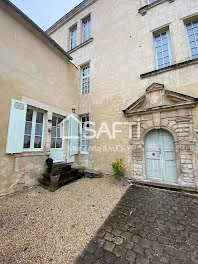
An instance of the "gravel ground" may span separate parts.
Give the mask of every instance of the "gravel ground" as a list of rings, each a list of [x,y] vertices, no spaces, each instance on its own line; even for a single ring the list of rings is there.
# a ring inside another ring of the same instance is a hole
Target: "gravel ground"
[[[71,264],[89,241],[117,203],[125,191],[127,187],[116,187],[113,181],[113,177],[105,177],[98,179],[90,179],[84,178],[61,188],[57,191],[52,193],[39,187],[27,190],[26,192],[16,194],[0,199],[0,263],[6,264],[19,263],[46,263],[58,263]]]

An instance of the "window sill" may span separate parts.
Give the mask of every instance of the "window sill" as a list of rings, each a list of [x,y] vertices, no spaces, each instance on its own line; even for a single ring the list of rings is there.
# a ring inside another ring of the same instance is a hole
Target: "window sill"
[[[89,152],[80,152],[80,154],[85,155],[89,155]]]
[[[93,41],[93,38],[90,38],[90,39],[80,44],[74,48],[68,51],[67,53],[70,54],[82,47],[88,44]]]
[[[198,59],[192,59],[194,60],[190,60],[179,63],[174,64],[164,68],[156,70],[146,73],[140,75],[141,80],[142,79],[152,76],[166,72],[173,70],[175,70],[181,68],[186,67],[190,65],[196,64],[198,63]]]
[[[47,155],[46,152],[45,152],[41,150],[37,151],[25,151],[22,153],[16,153],[15,152],[14,157],[25,157],[38,156],[42,156]]]
[[[142,16],[146,14],[148,10],[158,5],[167,1],[170,3],[176,1],[174,0],[156,0],[155,2],[148,4],[140,8],[138,11]]]

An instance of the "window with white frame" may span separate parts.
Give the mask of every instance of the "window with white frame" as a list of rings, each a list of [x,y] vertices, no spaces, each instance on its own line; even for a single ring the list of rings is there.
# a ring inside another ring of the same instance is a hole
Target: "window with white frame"
[[[27,109],[26,118],[25,128],[24,139],[24,146],[23,146],[25,150],[42,150],[43,146],[44,125],[44,112],[40,111],[41,110],[36,110],[29,108]]]
[[[88,94],[90,91],[90,65],[86,65],[88,66],[83,66],[81,69],[81,94]]]
[[[172,63],[172,53],[171,48],[170,35],[168,30],[164,32],[156,35],[154,35],[155,54],[156,66],[157,69],[160,69],[171,65]]]
[[[91,37],[91,20],[90,16],[86,18],[82,21],[82,42],[84,42],[90,39]]]
[[[51,148],[57,149],[58,147],[58,149],[62,148],[62,144],[63,130],[63,126],[62,124],[63,118],[58,117],[53,115],[52,120],[52,125],[51,142]]]
[[[198,20],[196,21],[194,21],[186,24],[187,35],[189,47],[190,52],[191,56],[191,60],[192,59],[198,58]]]
[[[87,116],[82,116],[81,119],[81,142],[80,147],[81,153],[89,153],[89,131],[87,130],[89,127],[89,115],[85,115]]]
[[[71,50],[75,48],[76,47],[77,39],[77,25],[71,28],[69,34],[70,32],[69,50],[70,49]]]

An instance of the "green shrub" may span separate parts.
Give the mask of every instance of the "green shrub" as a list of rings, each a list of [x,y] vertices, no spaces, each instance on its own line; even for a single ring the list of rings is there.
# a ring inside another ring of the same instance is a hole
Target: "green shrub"
[[[117,179],[119,179],[124,176],[124,173],[126,169],[126,165],[125,167],[124,162],[122,158],[118,158],[117,160],[116,158],[116,162],[113,162],[111,163],[112,169],[114,173],[114,177]]]

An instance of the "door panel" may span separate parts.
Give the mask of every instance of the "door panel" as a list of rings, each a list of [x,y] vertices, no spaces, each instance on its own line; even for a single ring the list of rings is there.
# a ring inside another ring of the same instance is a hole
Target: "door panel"
[[[64,129],[63,118],[59,117],[60,116],[53,115],[52,120],[52,125],[51,140],[50,157],[53,159],[54,163],[61,162],[63,162],[63,145]]]
[[[155,130],[150,132],[149,132],[145,139],[145,148],[146,170],[146,174],[148,179],[154,179],[162,181],[171,182],[176,182],[177,180],[177,174],[176,161],[175,148],[173,138],[171,134],[167,131],[163,130]]]
[[[161,133],[162,142],[163,152],[162,151],[163,165],[162,172],[163,180],[169,182],[176,182],[177,180],[177,176],[176,159],[175,148],[173,139],[172,135],[168,132],[164,130],[162,130]]]

